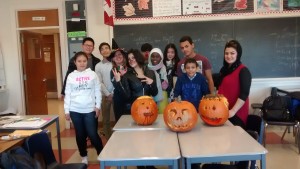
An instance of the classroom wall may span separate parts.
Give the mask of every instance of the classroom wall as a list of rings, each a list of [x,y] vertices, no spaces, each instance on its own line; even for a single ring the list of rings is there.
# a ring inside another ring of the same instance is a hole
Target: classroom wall
[[[68,60],[68,55],[66,46],[66,31],[64,11],[64,0],[0,0],[0,21],[1,25],[0,32],[0,44],[4,58],[4,67],[5,67],[8,92],[8,105],[14,108],[23,115],[25,108],[24,101],[23,80],[21,58],[19,52],[18,32],[16,28],[16,10],[23,9],[21,10],[32,9],[42,9],[57,8],[59,11],[60,26],[59,27],[61,33],[59,37],[61,41],[61,59],[63,76],[64,76],[67,68]],[[111,43],[112,33],[113,30],[110,27],[103,24],[103,11],[102,6],[103,0],[86,0],[87,26],[88,35],[94,38],[96,45],[94,55],[101,58],[98,49],[98,44],[104,41]],[[296,89],[300,90],[300,78],[288,78],[257,79],[253,79],[251,89],[250,102],[260,102],[270,93],[270,87],[278,87],[282,89]]]

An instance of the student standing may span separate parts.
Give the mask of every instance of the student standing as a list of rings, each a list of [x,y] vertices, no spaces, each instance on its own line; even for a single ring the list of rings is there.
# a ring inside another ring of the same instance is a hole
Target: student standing
[[[179,60],[180,61],[177,50],[177,49],[175,45],[176,44],[170,43],[166,45],[164,52],[164,57],[163,62],[166,67],[168,83],[169,84],[167,89],[166,89],[169,102],[171,102],[174,98],[174,89],[175,83],[177,79],[176,71]]]
[[[110,121],[110,116],[111,108],[113,104],[113,92],[114,88],[110,78],[110,73],[112,68],[112,64],[110,60],[106,59],[110,56],[111,52],[111,48],[109,44],[105,42],[104,42],[99,45],[99,49],[100,53],[103,57],[103,60],[100,62],[95,66],[95,71],[98,76],[101,85],[102,99],[101,109],[102,111],[102,117],[103,131],[107,140],[109,139],[112,133]]]
[[[124,97],[123,92],[123,80],[128,70],[127,55],[127,54],[124,50],[120,49],[116,49],[116,50],[112,52],[109,58],[111,60],[112,64],[112,68],[110,74],[111,81],[114,87],[114,93],[113,97],[114,107],[115,121],[117,122],[123,114],[126,114],[126,107],[127,99]]]
[[[141,52],[144,58],[144,61],[147,66],[148,63],[148,59],[150,52],[153,48],[151,44],[147,43],[145,43],[141,45]]]
[[[184,55],[184,58],[181,59],[177,66],[177,76],[180,77],[184,71],[184,63],[187,58],[194,58],[197,62],[199,66],[198,69],[198,71],[206,77],[209,88],[210,93],[214,93],[214,84],[212,76],[211,65],[208,59],[205,57],[199,54],[196,54],[194,50],[194,44],[191,37],[189,36],[183,36],[180,40],[180,48]]]
[[[117,90],[120,92],[120,96],[127,101],[126,107],[125,110],[123,108],[123,113],[126,114],[130,114],[130,109],[132,104],[138,97],[146,95],[151,96],[155,96],[158,92],[155,75],[153,71],[148,69],[144,62],[144,58],[140,51],[136,49],[132,49],[128,51],[128,60],[130,68],[131,69],[128,69],[126,74],[125,74],[121,80],[120,76],[121,74],[116,70],[118,69],[113,69],[114,78],[118,86],[115,86],[115,90]]]
[[[223,94],[227,99],[229,103],[229,121],[234,125],[236,125],[246,129],[247,119],[249,112],[249,97],[251,82],[252,77],[250,72],[246,66],[241,62],[242,48],[239,42],[235,40],[231,40],[225,44],[224,53],[223,66],[220,71],[220,80],[219,78],[220,85],[218,89],[218,94]],[[239,161],[236,165],[240,169],[248,168],[248,161]]]
[[[100,62],[100,59],[94,56],[92,53],[94,49],[94,41],[91,37],[87,37],[83,39],[82,44],[82,52],[83,52],[88,56],[88,60],[87,67],[94,71],[97,63]],[[74,62],[74,57],[72,57],[69,62],[68,69],[63,83],[63,87],[61,92],[62,98],[65,94],[65,87],[67,78],[69,74],[75,70],[76,70],[76,66]]]
[[[201,100],[203,96],[209,93],[208,86],[205,77],[197,71],[198,67],[198,64],[195,59],[191,58],[187,58],[185,61],[184,65],[184,69],[186,73],[179,77],[176,83],[174,91],[174,96],[177,101],[179,96],[181,96],[181,100],[189,101],[190,102],[195,106],[196,110],[198,110],[200,100]]]
[[[165,108],[168,103],[168,99],[166,90],[168,86],[167,72],[166,69],[165,65],[163,63],[163,55],[160,49],[158,48],[154,48],[150,51],[150,55],[148,59],[148,67],[149,69],[154,71],[155,73],[157,86],[158,90],[158,93],[155,97],[154,95],[154,100],[155,100],[157,104],[159,109],[159,113],[161,113],[162,114]]]
[[[127,113],[130,113],[130,109],[132,104],[138,97],[146,95],[150,96],[154,96],[158,94],[156,79],[154,71],[150,70],[145,63],[144,57],[140,51],[136,49],[132,49],[128,51],[128,58],[129,66],[132,68],[128,70],[123,82],[124,85],[123,92],[128,99],[127,108]],[[137,166],[138,169],[156,169],[156,167],[152,166]]]
[[[235,125],[240,126],[245,129],[249,112],[249,95],[252,77],[250,72],[246,66],[241,62],[242,48],[239,42],[235,40],[230,40],[232,41],[227,42],[224,49],[224,57],[223,66],[220,71],[220,85],[218,89],[218,93],[224,95],[228,99],[229,105],[229,120]]]
[[[95,120],[99,115],[101,111],[100,108],[101,100],[100,85],[99,80],[96,73],[89,68],[87,68],[88,56],[83,52],[77,52],[74,57],[74,63],[77,69],[70,73],[67,79],[66,84],[64,103],[65,115],[66,119],[69,120],[71,119],[74,125],[76,136],[76,141],[79,152],[82,159],[82,163],[88,164],[87,149],[87,145],[86,138],[89,137],[98,154],[99,155],[103,148],[102,142],[97,132],[97,121]]]

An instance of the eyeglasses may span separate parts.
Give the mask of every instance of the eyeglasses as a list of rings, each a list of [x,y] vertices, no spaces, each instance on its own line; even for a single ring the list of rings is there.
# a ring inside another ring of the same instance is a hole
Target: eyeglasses
[[[83,46],[86,47],[91,48],[95,47],[92,45],[84,44]]]

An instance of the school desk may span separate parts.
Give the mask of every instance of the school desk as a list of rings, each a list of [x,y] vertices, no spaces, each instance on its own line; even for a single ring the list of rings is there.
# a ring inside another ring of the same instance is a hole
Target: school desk
[[[198,124],[192,131],[184,133],[178,133],[178,138],[182,157],[186,161],[187,169],[191,169],[191,164],[196,163],[206,163],[221,162],[240,161],[261,160],[261,169],[266,169],[266,156],[267,150],[247,133],[247,132],[238,126],[207,127],[202,127]],[[182,167],[184,168],[185,163],[182,161]]]
[[[23,120],[21,121],[25,121],[29,119],[32,119],[32,124],[36,124],[35,121],[36,120],[43,120],[45,121],[41,124],[36,126],[31,126],[28,124],[21,126],[23,125],[19,125],[8,127],[6,127],[0,126],[0,132],[7,132],[5,133],[11,132],[15,130],[24,130],[29,129],[27,130],[40,129],[44,129],[51,125],[55,123],[56,125],[57,138],[59,157],[59,162],[62,163],[62,159],[61,144],[60,134],[59,119],[58,115],[26,115],[24,116],[20,116]]]
[[[110,138],[107,143],[98,157],[100,164],[101,169],[104,169],[108,166],[117,166],[118,169],[122,166],[134,166],[157,165],[165,165],[173,168],[174,169],[178,169],[179,160],[181,156],[177,137],[177,133],[166,129],[160,130],[141,130],[119,131],[115,131]]]

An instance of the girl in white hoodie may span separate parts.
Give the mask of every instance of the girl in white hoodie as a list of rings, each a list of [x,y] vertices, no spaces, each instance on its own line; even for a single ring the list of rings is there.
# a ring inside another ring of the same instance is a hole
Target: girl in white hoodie
[[[82,163],[88,164],[87,151],[87,145],[86,138],[89,137],[98,154],[99,155],[103,148],[102,142],[96,128],[97,122],[95,119],[99,116],[100,112],[101,98],[100,85],[99,80],[96,73],[89,68],[87,68],[87,63],[88,59],[87,55],[83,52],[77,52],[74,57],[74,61],[77,69],[70,73],[67,79],[64,102],[65,116],[67,120],[71,119],[74,125],[76,136],[76,140],[80,155],[82,158]]]

